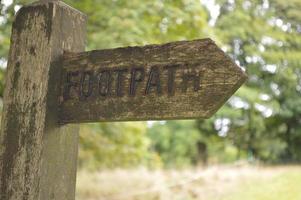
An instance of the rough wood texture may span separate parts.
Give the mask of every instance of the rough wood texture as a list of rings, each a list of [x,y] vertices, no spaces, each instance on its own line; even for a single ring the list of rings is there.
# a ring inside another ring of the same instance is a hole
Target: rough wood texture
[[[106,50],[99,50],[81,53],[65,53],[63,61],[63,76],[61,86],[60,123],[80,122],[109,121],[140,120],[182,119],[193,118],[208,118],[237,90],[246,79],[244,72],[221,50],[215,44],[210,38],[201,40],[177,42],[161,45],[150,45],[142,47],[131,47]]]
[[[0,140],[0,200],[45,200],[49,199],[56,200],[74,200],[78,141],[78,126],[58,126],[58,104],[59,84],[62,71],[60,61],[64,50],[73,51],[83,51],[85,42],[85,27],[86,19],[84,15],[59,1],[46,1],[37,3],[21,8],[14,21],[11,39],[11,48],[9,54],[5,94],[4,95],[4,108],[2,120]]]

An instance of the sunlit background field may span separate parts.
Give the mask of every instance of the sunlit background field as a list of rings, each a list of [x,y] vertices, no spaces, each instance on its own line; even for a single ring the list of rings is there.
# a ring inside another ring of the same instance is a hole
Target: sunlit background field
[[[211,37],[248,75],[248,80],[212,118],[178,121],[96,123],[80,125],[77,189],[76,194],[78,200],[221,200],[301,200],[301,20],[301,0],[147,0],[66,0],[65,2],[87,14],[88,18],[87,50],[110,48],[133,45],[158,44],[172,41],[197,39]],[[22,5],[32,2],[31,0],[0,0],[0,106],[1,110],[7,60],[10,38],[11,25],[16,12]]]
[[[180,170],[160,170],[150,171],[145,169],[104,171],[93,173],[85,171],[78,172],[77,191],[77,200],[172,200],[271,200],[301,200],[301,191],[300,187],[301,181],[301,167],[297,166],[263,167],[231,165],[232,166],[214,166],[207,168],[196,168]]]

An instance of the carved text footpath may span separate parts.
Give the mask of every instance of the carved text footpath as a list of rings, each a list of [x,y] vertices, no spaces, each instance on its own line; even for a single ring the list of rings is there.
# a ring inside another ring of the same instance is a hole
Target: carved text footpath
[[[78,97],[81,101],[93,96],[106,97],[122,97],[125,95],[131,96],[140,95],[147,95],[151,93],[154,93],[158,95],[166,94],[170,96],[174,95],[176,88],[179,88],[182,93],[187,92],[189,86],[193,92],[198,92],[200,88],[200,84],[201,74],[200,70],[184,68],[184,71],[180,65],[171,65],[162,67],[154,66],[147,71],[145,67],[113,68],[106,68],[96,71],[92,70],[84,71],[74,71],[65,73],[64,96],[64,100],[66,100]],[[73,89],[75,94],[76,95],[71,95]],[[180,72],[178,76],[176,76],[177,72]],[[138,88],[141,93],[138,93]]]

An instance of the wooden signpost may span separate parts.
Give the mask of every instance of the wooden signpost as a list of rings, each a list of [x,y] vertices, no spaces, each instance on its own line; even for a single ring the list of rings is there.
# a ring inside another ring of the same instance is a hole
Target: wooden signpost
[[[196,118],[207,118],[214,114],[218,109],[241,85],[247,77],[242,70],[209,39],[201,40],[176,42],[160,45],[150,45],[142,47],[131,47],[106,50],[99,50],[81,53],[65,53],[63,61],[63,77],[61,81],[60,108],[60,123],[79,122],[112,121],[145,120],[179,119]]]
[[[59,1],[50,0],[38,2],[22,8],[18,13],[14,21],[11,39],[11,48],[9,54],[0,139],[0,200],[34,200],[38,199],[73,200],[75,193],[76,165],[77,159],[78,131],[77,125],[65,125],[69,123],[108,121],[151,120],[201,118],[207,118],[214,114],[241,85],[246,80],[246,76],[242,70],[209,39],[177,42],[161,45],[150,45],[142,47],[132,47],[84,52],[86,19],[83,14]]]

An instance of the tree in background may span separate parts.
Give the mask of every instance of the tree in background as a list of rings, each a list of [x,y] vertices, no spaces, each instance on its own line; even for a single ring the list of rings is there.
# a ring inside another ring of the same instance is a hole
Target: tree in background
[[[177,121],[155,122],[148,130],[148,135],[152,142],[152,150],[160,155],[163,161],[167,167],[178,167],[189,166],[193,164],[197,164],[199,160],[198,144],[201,136],[196,126],[195,121],[187,120],[188,121]]]
[[[301,2],[296,0],[292,0],[285,2],[279,0],[271,2],[272,11],[273,14],[277,14],[277,18],[274,24],[274,29],[278,34],[274,36],[275,40],[282,42],[282,51],[279,49],[271,49],[271,54],[264,54],[265,58],[275,62],[279,67],[279,72],[276,77],[276,84],[278,85],[280,93],[276,98],[280,105],[280,109],[278,114],[270,126],[272,128],[276,127],[276,130],[285,141],[286,143],[286,150],[282,157],[284,160],[293,161],[301,161],[301,98],[301,36],[301,13],[299,12],[301,8]]]
[[[125,0],[111,1],[113,0],[90,0],[78,1],[66,0],[65,2],[77,8],[88,15],[88,49],[94,49],[111,48],[132,45],[138,45],[162,43],[179,40],[198,39],[207,36],[212,31],[208,25],[208,21],[207,12],[199,0],[179,0],[173,1],[151,0],[148,1],[134,0],[129,1]]]
[[[163,124],[155,123],[147,128],[146,123],[142,122],[88,124],[81,127],[80,142],[80,153],[79,162],[80,166],[92,168],[121,166],[126,167],[134,166],[140,163],[148,166],[153,160],[157,167],[162,162],[167,166],[177,166],[211,162],[230,162],[235,160],[248,158],[252,160],[257,159],[268,162],[301,161],[301,36],[301,2],[297,0],[215,0],[217,10],[219,14],[217,18],[209,18],[210,11],[198,0],[151,0],[147,1],[135,0],[83,0],[79,1],[67,0],[65,2],[89,15],[88,28],[88,43],[87,50],[136,45],[202,38],[210,36],[247,71],[249,78],[248,82],[238,91],[218,113],[208,120],[186,121],[168,121]],[[0,98],[3,94],[4,74],[9,45],[11,26],[14,14],[20,6],[34,1],[16,0],[1,0],[0,8]]]
[[[98,123],[81,126],[79,160],[79,167],[93,170],[101,168],[111,168],[122,167],[126,168],[134,166],[140,166],[140,165],[152,167],[160,167],[162,164],[159,156],[154,152],[149,151],[149,148],[151,141],[146,135],[147,128],[145,123],[141,122],[132,123],[130,122],[123,122],[121,123]]]
[[[300,35],[301,31],[301,14],[297,11],[301,9],[301,2],[297,0],[290,0],[286,1],[276,0],[271,1],[265,0],[257,0],[253,1],[241,0],[231,1],[222,0],[217,1],[220,6],[220,15],[215,26],[219,37],[227,50],[238,63],[245,68],[249,76],[249,81],[237,94],[236,101],[229,102],[232,107],[240,108],[239,115],[231,120],[231,128],[229,132],[231,140],[235,141],[237,137],[241,137],[242,130],[245,134],[240,140],[244,145],[244,149],[254,156],[264,160],[275,161],[279,160],[296,161],[300,161],[301,121],[301,84],[301,59],[301,39]]]

